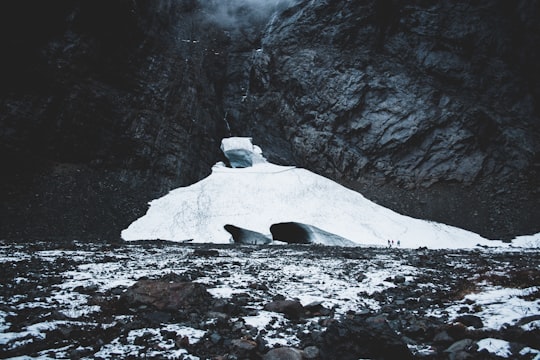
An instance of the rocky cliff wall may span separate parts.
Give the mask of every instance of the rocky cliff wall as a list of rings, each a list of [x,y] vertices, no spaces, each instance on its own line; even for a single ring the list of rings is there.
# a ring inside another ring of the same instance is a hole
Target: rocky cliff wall
[[[274,152],[359,190],[367,196],[389,207],[414,216],[433,219],[474,230],[490,237],[510,236],[515,233],[538,231],[539,219],[539,105],[540,88],[539,55],[535,45],[539,40],[539,2],[469,1],[440,1],[435,4],[423,1],[305,1],[283,13],[268,26],[261,40],[261,47],[252,53],[248,97],[229,106],[239,110],[237,118],[229,121],[240,129],[249,129],[263,140],[257,140],[266,150],[274,144],[291,144]]]
[[[443,1],[433,4],[423,1],[299,1],[286,10],[292,1],[267,2],[263,9],[252,1],[141,0],[38,2],[5,1],[1,5],[1,41],[6,51],[0,67],[0,135],[2,150],[2,238],[76,237],[111,240],[117,238],[120,230],[146,211],[146,202],[180,185],[187,185],[205,176],[219,156],[219,139],[231,135],[253,136],[271,161],[303,166],[363,192],[367,197],[404,213],[461,226],[494,238],[539,231],[539,78],[539,7],[537,1]]]
[[[57,236],[99,238],[118,238],[120,230],[146,211],[146,202],[175,187],[197,181],[209,173],[211,165],[218,159],[220,139],[225,135],[220,107],[226,58],[220,54],[228,43],[225,32],[206,23],[195,1],[120,1],[59,1],[53,5],[38,1],[2,3],[2,41],[9,50],[2,59],[0,95],[2,159],[6,165],[2,175],[2,236],[18,238]]]

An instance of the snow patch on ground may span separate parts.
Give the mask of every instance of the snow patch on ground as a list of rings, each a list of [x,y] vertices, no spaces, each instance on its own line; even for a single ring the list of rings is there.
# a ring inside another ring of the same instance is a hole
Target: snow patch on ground
[[[486,338],[477,342],[479,352],[484,350],[494,355],[498,356],[502,358],[509,358],[513,355],[512,350],[512,344],[509,342],[504,340],[493,338]],[[529,359],[536,360],[540,360],[540,351],[529,347],[525,347],[518,352],[521,356],[530,355]]]
[[[536,234],[523,236],[516,237],[513,241],[512,239],[512,245],[514,246],[528,248],[540,248],[540,233]]]
[[[136,329],[129,332],[125,339],[116,338],[109,344],[105,345],[101,350],[94,355],[95,358],[102,359],[133,357],[142,358],[152,358],[157,357],[161,358],[184,359],[199,359],[188,354],[187,350],[183,349],[177,349],[174,339],[169,338],[165,339],[162,333],[163,330],[174,332],[180,337],[188,337],[190,345],[196,343],[205,335],[204,331],[199,330],[187,327],[171,325],[169,324],[161,329],[149,328]],[[150,349],[146,346],[136,345],[137,338],[145,338],[147,341],[159,344],[155,349]]]
[[[522,289],[495,287],[488,287],[479,292],[466,295],[462,301],[444,309],[444,313],[448,313],[451,317],[455,318],[459,317],[461,308],[467,303],[473,303],[481,308],[482,310],[473,314],[483,319],[484,328],[493,329],[497,330],[507,324],[513,325],[519,320],[528,316],[540,314],[540,299],[535,295],[535,299],[529,300],[530,295],[538,293],[540,287],[531,287]],[[432,314],[440,317],[441,311],[437,310]]]
[[[477,344],[478,346],[478,351],[485,350],[495,355],[506,358],[513,354],[510,349],[510,343],[506,341],[498,339],[492,338],[481,339]]]

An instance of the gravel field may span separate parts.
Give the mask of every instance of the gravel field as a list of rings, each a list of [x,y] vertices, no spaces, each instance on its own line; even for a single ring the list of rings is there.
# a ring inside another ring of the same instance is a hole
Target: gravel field
[[[442,359],[500,359],[540,359],[540,250],[484,248],[469,250],[392,249],[376,247],[341,247],[276,245],[254,246],[189,244],[150,241],[112,244],[74,242],[0,243],[1,282],[0,287],[0,358],[37,358],[105,359],[114,358],[199,359],[404,359],[409,358]]]

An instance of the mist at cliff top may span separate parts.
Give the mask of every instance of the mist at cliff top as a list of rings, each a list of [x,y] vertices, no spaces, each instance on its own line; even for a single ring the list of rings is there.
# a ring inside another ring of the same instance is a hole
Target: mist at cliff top
[[[277,11],[281,11],[300,2],[300,0],[209,0],[200,2],[207,14],[209,20],[226,28],[238,28],[259,23],[268,19],[271,15]]]

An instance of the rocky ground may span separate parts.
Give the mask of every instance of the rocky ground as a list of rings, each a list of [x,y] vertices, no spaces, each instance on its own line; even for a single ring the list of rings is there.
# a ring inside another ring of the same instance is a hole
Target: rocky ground
[[[469,251],[449,250],[320,247],[316,246],[246,246],[179,244],[158,242],[107,244],[87,243],[1,243],[0,248],[2,271],[0,290],[0,358],[77,358],[278,359],[468,359],[539,359],[540,352],[540,251],[522,249],[506,250],[481,248]]]

